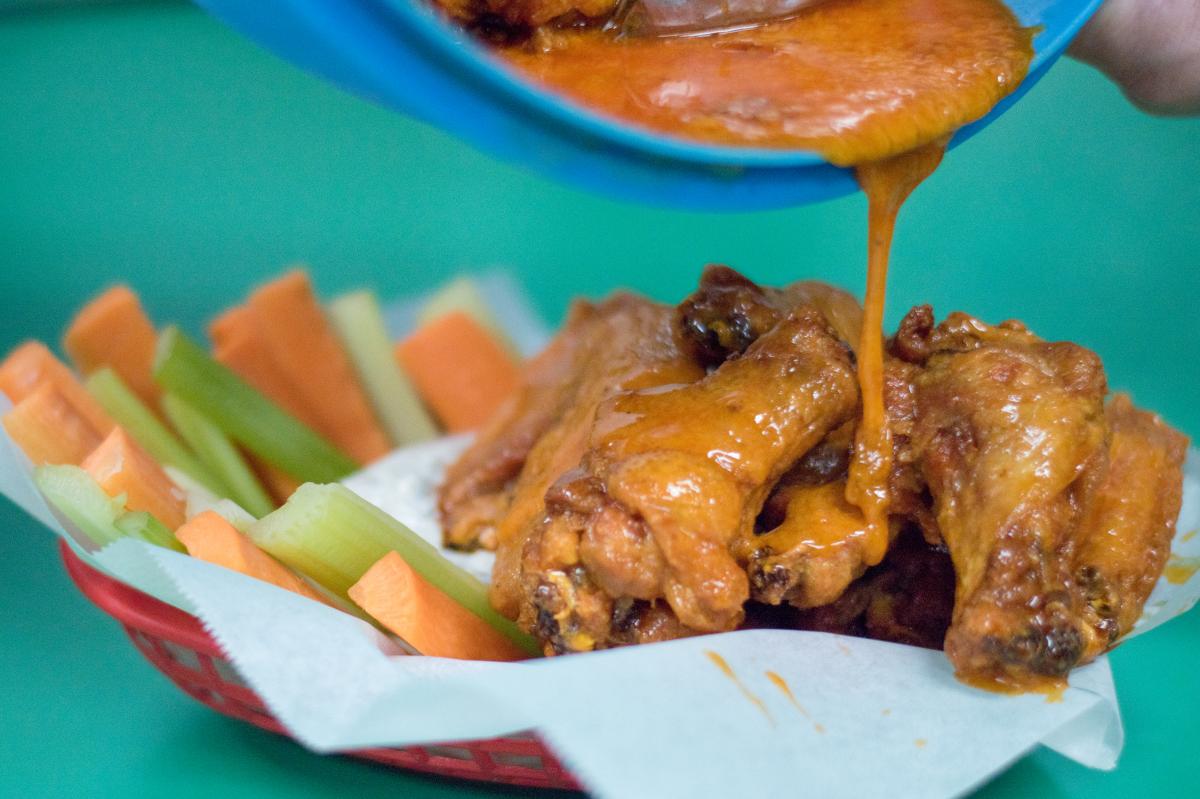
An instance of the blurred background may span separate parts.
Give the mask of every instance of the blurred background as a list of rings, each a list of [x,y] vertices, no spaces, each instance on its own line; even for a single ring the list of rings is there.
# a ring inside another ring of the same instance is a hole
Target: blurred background
[[[138,288],[152,317],[201,331],[205,321],[288,264],[306,262],[323,294],[369,285],[386,298],[427,290],[459,271],[504,266],[518,275],[546,320],[559,321],[571,297],[629,287],[672,302],[688,292],[705,262],[726,262],[767,283],[818,277],[861,293],[865,267],[865,204],[859,195],[813,207],[747,215],[683,213],[616,203],[553,184],[485,157],[439,132],[352,97],[276,59],[184,2],[0,2],[0,350],[31,336],[56,343],[64,322],[90,295],[118,280]],[[992,322],[1018,316],[1044,337],[1079,341],[1103,356],[1111,382],[1192,435],[1200,435],[1200,323],[1200,120],[1159,120],[1137,113],[1098,73],[1065,61],[1005,117],[955,152],[903,211],[894,252],[888,324],[915,303],[930,302],[940,314],[961,308]],[[284,741],[219,718],[177,694],[65,580],[47,535],[5,503],[0,509],[0,764],[0,785],[20,786],[25,796],[108,795],[331,795],[345,790],[450,796],[462,787],[306,753]],[[1130,740],[1121,769],[1111,776],[1088,772],[1044,752],[1027,759],[983,792],[990,796],[1161,793],[1191,772],[1200,694],[1188,660],[1200,645],[1200,614],[1193,614],[1113,655]]]

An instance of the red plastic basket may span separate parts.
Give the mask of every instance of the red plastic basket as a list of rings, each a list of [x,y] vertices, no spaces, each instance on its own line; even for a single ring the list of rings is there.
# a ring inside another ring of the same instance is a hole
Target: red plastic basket
[[[284,735],[288,734],[253,691],[244,683],[196,618],[102,574],[83,563],[65,543],[59,546],[67,571],[82,593],[102,610],[119,621],[139,651],[187,694],[218,712]],[[389,749],[358,750],[346,754],[396,767],[464,779],[533,787],[581,790],[579,785],[537,736],[531,733],[501,738]]]

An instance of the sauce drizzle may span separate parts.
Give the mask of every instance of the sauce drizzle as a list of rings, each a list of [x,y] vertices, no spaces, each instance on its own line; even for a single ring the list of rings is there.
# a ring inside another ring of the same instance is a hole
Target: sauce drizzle
[[[861,509],[866,521],[866,538],[864,544],[864,561],[869,567],[878,564],[885,554],[889,540],[887,515],[890,497],[888,482],[893,460],[891,434],[887,423],[884,396],[883,320],[890,249],[899,210],[912,191],[936,169],[944,155],[946,143],[944,139],[891,158],[858,166],[857,177],[868,199],[868,273],[861,338],[858,349],[858,376],[862,397],[862,414],[856,437],[846,490],[847,500]]]

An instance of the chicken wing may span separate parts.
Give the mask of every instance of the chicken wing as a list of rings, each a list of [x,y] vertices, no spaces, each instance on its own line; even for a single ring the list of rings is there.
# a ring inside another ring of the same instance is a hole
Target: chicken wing
[[[737,550],[750,575],[754,600],[770,604],[786,602],[803,609],[819,607],[834,601],[867,570],[869,533],[862,511],[847,500],[847,476],[857,419],[852,420],[825,438],[779,482],[760,517],[758,536],[740,541]],[[932,544],[941,541],[924,493],[924,483],[912,459],[909,444],[915,414],[914,383],[916,367],[893,359],[885,368],[885,400],[892,441],[897,454],[889,476],[890,505],[890,539],[906,524],[915,524]]]
[[[1085,499],[1074,572],[1086,602],[1086,616],[1106,648],[1131,630],[1168,559],[1182,500],[1181,472],[1187,448],[1187,438],[1166,425],[1158,416],[1135,408],[1127,395],[1117,394],[1105,410],[1110,433],[1106,473]]]
[[[850,419],[857,405],[857,388],[848,354],[815,310],[804,307],[789,314],[745,350],[693,385],[618,393],[600,408],[580,468],[565,475],[546,497],[546,517],[528,544],[525,560],[526,592],[533,600],[521,619],[560,651],[580,651],[613,642],[613,613],[624,599],[655,603],[664,600],[686,629],[707,632],[733,629],[740,622],[749,592],[748,578],[730,550],[735,541],[749,536],[770,489],[784,472],[828,433]]]
[[[991,327],[957,313],[928,335],[914,353],[926,360],[916,380],[916,416],[912,447],[933,499],[939,529],[953,561],[957,582],[955,610],[944,648],[962,678],[998,686],[1026,686],[1040,677],[1058,678],[1099,651],[1094,630],[1083,618],[1083,604],[1073,583],[1069,555],[1075,546],[1081,505],[1090,477],[1103,468],[1106,456],[1105,379],[1098,357],[1075,344],[1042,342],[1020,326]]]

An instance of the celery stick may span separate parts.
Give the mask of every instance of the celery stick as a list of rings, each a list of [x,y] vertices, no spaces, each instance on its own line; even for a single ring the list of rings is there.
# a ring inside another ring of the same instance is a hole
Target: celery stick
[[[397,363],[378,304],[373,294],[366,290],[343,295],[329,304],[328,315],[353,364],[376,413],[395,445],[404,445],[431,439],[437,435],[437,428],[410,381]]]
[[[496,318],[475,281],[462,275],[446,284],[428,300],[418,313],[417,318],[418,325],[424,325],[445,314],[454,311],[460,311],[470,316],[496,338],[499,343],[512,354],[519,356],[518,350]]]
[[[88,473],[80,467],[67,465],[39,466],[34,472],[35,483],[50,503],[73,523],[100,548],[127,535],[161,546],[182,551],[183,547],[163,524],[146,512],[125,512],[125,494],[109,497]]]
[[[186,552],[185,548],[175,537],[171,530],[155,517],[144,511],[127,511],[118,516],[114,523],[116,528],[124,535],[142,540],[155,545],[182,552]]]
[[[433,547],[391,516],[362,499],[344,486],[336,484],[301,486],[284,505],[252,526],[249,535],[263,549],[294,569],[310,577],[340,597],[347,598],[347,591],[376,562],[390,551],[396,551],[424,578],[531,654],[541,653],[537,643],[508,620],[494,611],[488,602],[486,586],[447,560]]]
[[[228,487],[229,497],[256,517],[264,516],[277,506],[267,493],[238,450],[221,429],[183,400],[169,392],[162,397],[162,409],[175,428],[201,459],[222,481]]]
[[[34,472],[34,481],[49,503],[72,522],[100,548],[120,538],[124,534],[115,527],[115,520],[124,510],[125,495],[114,498],[108,496],[88,473],[79,467],[67,465],[49,465],[37,467]]]
[[[231,500],[221,499],[205,510],[211,510],[221,516],[240,532],[247,533],[252,525],[257,521],[256,517]]]
[[[155,378],[162,386],[201,412],[236,442],[268,462],[299,480],[320,482],[340,479],[356,470],[358,466],[345,454],[266,398],[228,369],[211,358],[194,342],[172,325],[159,336],[155,362]]]
[[[86,379],[85,385],[87,390],[113,418],[119,424],[153,457],[162,464],[176,467],[213,491],[220,494],[228,493],[222,482],[203,465],[132,391],[114,371],[107,367],[95,372]]]
[[[164,470],[170,479],[186,494],[187,504],[189,508],[194,504],[201,505],[205,510],[210,508],[221,499],[205,486],[174,467],[167,465]],[[194,514],[189,511],[186,515],[189,519]]]

